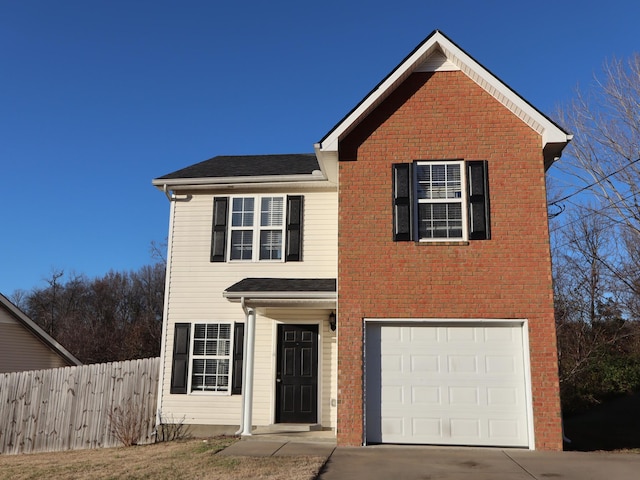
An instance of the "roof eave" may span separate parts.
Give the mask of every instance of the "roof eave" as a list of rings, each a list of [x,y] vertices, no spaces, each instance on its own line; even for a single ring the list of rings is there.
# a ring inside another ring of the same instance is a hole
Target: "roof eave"
[[[223,297],[231,301],[239,301],[242,299],[259,299],[282,300],[337,300],[337,292],[332,292],[318,291],[314,292],[270,291],[266,292],[248,291],[233,292],[223,291]]]
[[[178,187],[226,186],[224,185],[244,185],[267,184],[295,183],[308,182],[319,182],[327,180],[326,176],[319,170],[315,170],[313,174],[283,175],[246,176],[228,177],[211,177],[189,178],[157,178],[152,180],[152,185],[164,191],[165,187],[171,188]]]

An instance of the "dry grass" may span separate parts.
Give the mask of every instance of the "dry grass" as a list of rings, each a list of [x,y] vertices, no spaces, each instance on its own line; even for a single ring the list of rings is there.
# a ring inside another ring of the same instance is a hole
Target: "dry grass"
[[[324,461],[323,457],[268,457],[262,458],[219,456],[215,454],[237,440],[229,437],[204,440],[178,441],[142,446],[19,455],[0,455],[0,479],[22,480],[33,479],[137,479],[170,480],[223,479],[228,480],[253,479],[271,479],[314,480]]]

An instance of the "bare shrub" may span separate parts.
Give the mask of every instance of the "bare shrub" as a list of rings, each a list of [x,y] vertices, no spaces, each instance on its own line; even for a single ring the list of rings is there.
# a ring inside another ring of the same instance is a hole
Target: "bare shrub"
[[[139,407],[135,404],[128,404],[130,405],[114,407],[108,414],[111,432],[123,445],[127,447],[137,445],[143,434],[143,419]]]
[[[177,421],[172,416],[168,417],[163,416],[162,412],[159,412],[158,415],[160,422],[157,428],[156,441],[159,442],[167,442],[177,440],[182,440],[191,438],[190,426],[184,423],[185,417],[183,417]]]

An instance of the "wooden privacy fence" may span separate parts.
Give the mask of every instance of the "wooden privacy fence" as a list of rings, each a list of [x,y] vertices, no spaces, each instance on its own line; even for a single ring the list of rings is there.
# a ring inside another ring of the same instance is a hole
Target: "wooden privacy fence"
[[[160,358],[147,359],[3,374],[0,377],[0,454],[10,454],[117,446],[122,444],[122,435],[128,435],[133,443],[141,444],[154,442],[157,392]]]

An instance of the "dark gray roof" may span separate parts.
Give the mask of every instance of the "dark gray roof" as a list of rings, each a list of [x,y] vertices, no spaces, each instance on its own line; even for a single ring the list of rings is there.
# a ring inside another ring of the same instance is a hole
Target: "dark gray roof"
[[[237,156],[217,156],[199,163],[195,164],[158,178],[160,179],[217,178],[251,176],[291,175],[310,174],[315,170],[321,170],[314,153],[308,154],[251,155]]]
[[[224,291],[233,293],[234,292],[336,292],[336,279],[311,279],[289,278],[246,278],[229,287]]]

